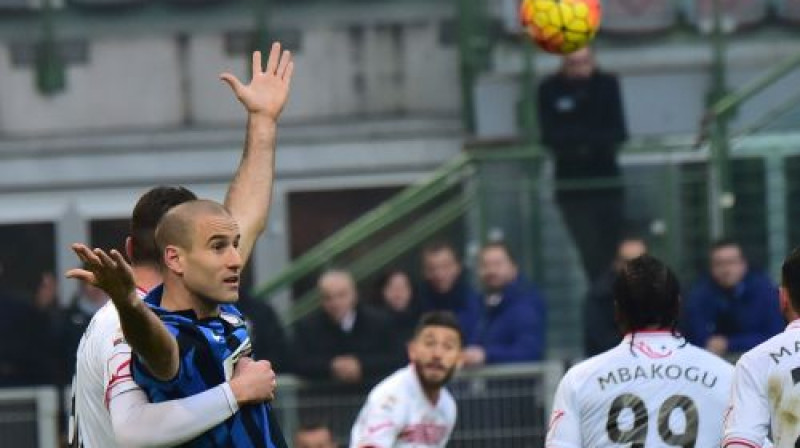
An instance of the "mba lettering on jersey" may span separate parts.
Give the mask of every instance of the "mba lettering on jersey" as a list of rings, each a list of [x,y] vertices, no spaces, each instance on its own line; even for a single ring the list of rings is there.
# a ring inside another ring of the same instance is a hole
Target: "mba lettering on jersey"
[[[560,382],[555,398],[546,440],[546,448],[594,448],[624,446],[666,446],[705,447],[720,446],[724,413],[733,370],[731,365],[716,356],[689,344],[668,332],[640,332],[626,337],[617,347],[572,367]]]
[[[397,371],[376,386],[370,393],[351,431],[350,448],[378,448],[445,447],[456,422],[456,405],[451,395],[446,389],[442,389],[437,403],[432,403],[423,392],[415,368],[411,365]]]
[[[736,364],[729,406],[725,420],[725,434],[723,446],[740,445],[751,447],[761,447],[770,446],[773,442],[776,448],[793,448],[800,445],[800,320],[796,320],[788,325],[785,331],[757,346],[743,355]],[[772,441],[767,438],[770,433],[772,437]]]
[[[68,440],[71,447],[95,448],[104,448],[117,446],[108,409],[108,405],[113,398],[122,394],[139,388],[131,377],[130,365],[131,361],[131,349],[124,339],[117,310],[109,300],[92,318],[81,340],[77,351],[76,372],[73,378]],[[147,292],[137,287],[137,295],[143,299]]]

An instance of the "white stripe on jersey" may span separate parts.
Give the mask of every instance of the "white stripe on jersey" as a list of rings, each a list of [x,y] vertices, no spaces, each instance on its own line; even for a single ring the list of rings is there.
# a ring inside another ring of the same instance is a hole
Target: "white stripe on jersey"
[[[350,448],[368,447],[373,448],[404,448],[445,447],[456,422],[456,407],[454,399],[446,389],[442,388],[438,401],[434,406],[425,395],[419,382],[415,368],[411,365],[397,371],[373,388],[360,412],[351,432]]]
[[[77,353],[76,372],[73,379],[69,442],[71,446],[90,448],[114,448],[116,443],[107,404],[113,397],[139,388],[132,379],[130,370],[131,348],[125,341],[122,333],[118,314],[112,302],[108,301],[93,317],[80,342]],[[142,299],[147,292],[137,287],[137,293]]]
[[[727,415],[725,421],[725,433],[724,446],[737,444],[756,447],[768,446],[770,442],[766,437],[771,433],[775,448],[794,448],[800,441],[800,319],[789,324],[784,332],[775,336],[745,353],[737,362]]]
[[[718,447],[721,439],[723,414],[730,385],[733,367],[725,361],[666,332],[638,332],[634,336],[629,335],[615,348],[582,362],[571,368],[560,382],[555,398],[546,440],[546,448],[596,448],[628,446],[671,446]]]

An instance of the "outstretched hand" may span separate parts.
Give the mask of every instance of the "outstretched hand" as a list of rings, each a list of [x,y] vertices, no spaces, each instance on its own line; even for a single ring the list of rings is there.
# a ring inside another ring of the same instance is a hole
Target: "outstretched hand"
[[[228,72],[221,74],[220,78],[230,86],[239,100],[246,108],[250,114],[262,114],[270,119],[277,120],[287,101],[294,67],[291,54],[288,50],[281,51],[281,44],[276,42],[272,44],[265,71],[262,68],[262,56],[260,51],[255,51],[252,56],[252,72],[250,84],[245,85],[235,76]]]
[[[137,299],[135,291],[135,283],[132,269],[118,250],[111,250],[109,255],[101,249],[90,250],[86,245],[76,243],[71,246],[73,250],[84,265],[84,268],[71,269],[65,274],[69,278],[78,279],[102,289],[112,300],[117,305],[133,304]]]

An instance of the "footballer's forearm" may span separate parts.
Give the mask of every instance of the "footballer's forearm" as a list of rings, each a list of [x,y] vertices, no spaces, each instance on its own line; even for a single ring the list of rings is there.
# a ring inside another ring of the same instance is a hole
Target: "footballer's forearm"
[[[155,378],[164,381],[174,378],[179,368],[179,351],[177,341],[158,317],[143,301],[138,299],[132,302],[121,304],[115,303],[119,315],[123,333],[128,344]]]
[[[228,383],[224,383],[211,389],[186,398],[158,403],[149,403],[145,394],[139,390],[121,394],[111,400],[109,407],[115,438],[121,447],[155,447],[174,446],[193,439],[234,415],[239,408]]]
[[[264,114],[250,113],[248,117],[245,146],[239,166],[225,198],[225,205],[239,225],[241,234],[239,245],[239,251],[244,263],[248,260],[256,240],[265,228],[271,200],[274,174],[277,124],[274,118]]]

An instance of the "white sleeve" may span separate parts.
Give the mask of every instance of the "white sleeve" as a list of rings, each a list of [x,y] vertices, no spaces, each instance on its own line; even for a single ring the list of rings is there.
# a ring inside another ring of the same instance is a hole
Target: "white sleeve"
[[[146,394],[139,388],[114,396],[109,403],[109,410],[115,437],[120,447],[156,447],[173,446],[191,440],[232,416],[239,408],[228,382],[206,391],[186,398],[153,404],[148,402]]]
[[[748,448],[756,448],[768,445],[767,438],[769,432],[770,416],[769,405],[766,393],[766,381],[759,378],[758,374],[764,371],[763,365],[750,365],[755,361],[745,354],[736,364],[730,395],[729,403],[724,422],[724,430],[723,447],[729,447],[744,446]]]
[[[403,424],[403,407],[399,398],[394,395],[386,395],[375,397],[369,397],[360,412],[351,434],[350,448],[389,448],[394,447]]]
[[[103,362],[103,379],[105,387],[105,398],[104,402],[107,408],[110,400],[116,396],[135,389],[139,389],[138,385],[133,381],[130,368],[131,360],[131,347],[123,340],[121,329],[118,329],[111,337],[101,341],[99,351],[100,360]]]
[[[581,432],[580,417],[580,410],[575,398],[575,391],[571,381],[571,375],[568,373],[560,382],[555,395],[554,400],[553,408],[548,427],[545,446],[547,448],[582,448],[583,444]]]

